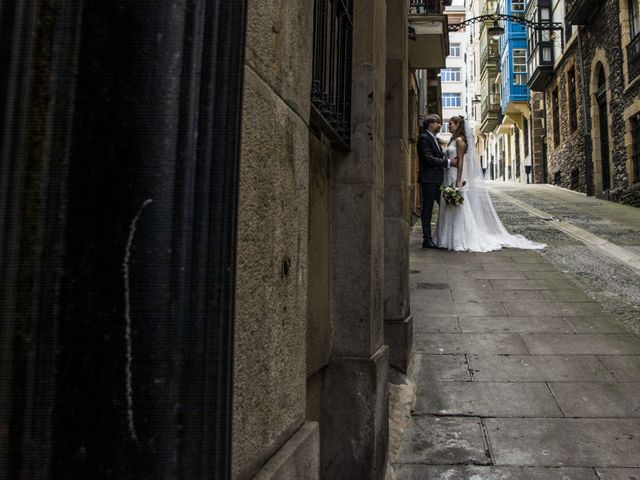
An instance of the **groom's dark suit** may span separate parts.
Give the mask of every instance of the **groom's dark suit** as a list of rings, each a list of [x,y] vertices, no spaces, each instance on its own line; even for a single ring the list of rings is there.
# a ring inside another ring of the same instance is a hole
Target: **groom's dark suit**
[[[448,167],[448,161],[444,158],[444,154],[437,141],[434,135],[429,132],[425,132],[420,135],[417,146],[419,161],[419,174],[418,178],[421,189],[421,218],[423,233],[423,238],[425,242],[431,242],[431,219],[434,201],[439,203],[440,199],[440,194],[439,187],[442,185],[444,176],[444,168]]]

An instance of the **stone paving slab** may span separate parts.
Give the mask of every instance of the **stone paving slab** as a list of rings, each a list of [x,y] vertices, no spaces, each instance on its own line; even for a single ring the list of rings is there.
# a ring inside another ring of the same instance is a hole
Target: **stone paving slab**
[[[435,315],[418,315],[421,311],[418,309],[412,309],[414,317],[413,330],[414,334],[419,333],[456,333],[461,332],[457,316],[447,315],[443,315],[439,316]]]
[[[493,264],[482,264],[483,268],[488,271],[496,270],[507,271],[534,272],[556,272],[557,270],[553,265],[545,262],[546,263],[540,263],[524,264],[522,263],[506,264],[497,263]]]
[[[524,298],[530,300],[534,300],[542,302],[547,302],[547,298],[539,291],[498,291],[488,290],[466,289],[457,289],[452,291],[452,297],[454,301],[490,302],[517,302]]]
[[[417,355],[415,360],[418,365],[416,376],[416,381],[421,384],[430,382],[451,381],[463,382],[466,381],[471,381],[467,360],[464,355]]]
[[[640,339],[634,335],[629,334],[520,334],[530,354],[554,354],[595,355],[627,355],[640,354]]]
[[[609,316],[596,316],[594,317],[563,317],[565,321],[569,324],[576,333],[629,333],[620,323],[615,321]]]
[[[597,356],[588,356],[576,355],[572,356],[554,355],[468,355],[468,361],[474,381],[517,382],[616,382],[615,378],[599,360]]]
[[[552,290],[561,289],[576,290],[575,285],[570,282],[570,281],[562,279],[540,279],[536,280],[491,280],[490,282],[494,289],[499,290]]]
[[[429,313],[432,315],[454,315],[477,316],[506,316],[507,314],[501,303],[495,303],[487,302],[483,303],[459,301],[448,302],[445,300],[437,300],[429,303]]]
[[[640,467],[640,419],[578,419],[566,418],[562,419],[490,418],[485,420],[486,428],[496,465],[515,466],[564,466],[587,467]]]
[[[640,383],[550,383],[550,387],[562,411],[566,417],[640,417]],[[640,450],[637,455],[640,456]]]
[[[510,280],[508,279],[521,280],[528,280],[524,272],[495,270],[489,271],[484,269],[480,270],[471,271],[461,274],[454,272],[449,272],[449,281],[454,284],[455,284],[457,280],[466,279],[481,279],[486,280],[495,279]]]
[[[533,333],[574,333],[574,331],[566,321],[561,317],[459,317],[459,324],[462,332],[467,333],[516,333],[520,332]]]
[[[607,315],[600,305],[594,302],[576,303],[548,303],[524,300],[518,303],[508,302],[504,302],[503,305],[509,316],[528,316],[532,315],[553,316],[592,316]]]
[[[462,464],[466,463],[481,464],[489,464],[490,460],[485,443],[480,420],[468,417],[460,418],[414,417],[407,431],[405,442],[400,453],[398,463]]]
[[[571,289],[567,289],[550,291],[541,291],[542,295],[546,298],[546,300],[553,303],[558,302],[593,302],[593,299],[589,297],[580,290],[575,288]]]
[[[526,354],[528,352],[522,339],[519,335],[511,334],[414,334],[414,347],[417,353],[432,354],[479,354],[483,353],[490,354]]]
[[[542,467],[501,467],[454,465],[443,466],[437,465],[398,465],[394,469],[398,478],[404,480],[598,480],[594,470],[589,468],[564,468]],[[600,477],[600,480],[614,480],[627,479],[633,477]]]
[[[640,469],[634,468],[596,468],[599,480],[640,480]]]
[[[554,270],[555,271],[530,271],[522,272],[524,276],[528,279],[535,280],[568,280],[568,277],[562,273]]]
[[[598,358],[607,368],[619,382],[640,382],[640,356],[628,356],[603,356]]]
[[[485,382],[434,382],[432,383],[420,383],[417,387],[417,398],[414,410],[415,415],[452,415],[486,417],[562,417],[562,413],[558,407],[550,391],[544,383],[507,383]]]

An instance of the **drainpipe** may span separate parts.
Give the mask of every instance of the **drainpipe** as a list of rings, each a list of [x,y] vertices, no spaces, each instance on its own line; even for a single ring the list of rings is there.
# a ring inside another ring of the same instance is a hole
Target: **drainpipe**
[[[590,132],[589,118],[587,112],[587,86],[585,82],[584,65],[584,60],[581,39],[582,26],[578,26],[578,47],[580,60],[579,65],[580,70],[581,86],[582,84],[581,92],[583,111],[583,123],[584,133],[583,131],[585,154],[585,173],[586,193],[589,197],[594,195],[593,175],[592,154],[592,146]]]

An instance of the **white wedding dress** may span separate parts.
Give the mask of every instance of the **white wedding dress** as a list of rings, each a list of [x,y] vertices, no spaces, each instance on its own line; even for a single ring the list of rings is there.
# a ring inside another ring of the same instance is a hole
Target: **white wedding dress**
[[[546,245],[530,241],[521,235],[512,235],[505,228],[499,218],[491,201],[480,167],[477,163],[473,144],[470,144],[464,162],[462,179],[467,182],[461,191],[465,202],[457,206],[447,204],[441,196],[440,201],[438,219],[433,241],[440,248],[457,251],[484,252],[500,250],[505,247],[527,249],[544,249]],[[456,167],[450,167],[444,171],[443,186],[455,185],[458,171]],[[451,159],[457,156],[455,141],[446,149],[447,157]]]

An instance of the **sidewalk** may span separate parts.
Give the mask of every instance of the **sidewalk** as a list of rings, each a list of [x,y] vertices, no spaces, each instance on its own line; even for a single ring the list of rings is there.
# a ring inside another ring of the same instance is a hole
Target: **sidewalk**
[[[414,323],[416,401],[394,472],[398,480],[458,479],[595,480],[640,479],[640,338],[630,333],[538,253],[515,250],[478,254],[421,249],[417,238],[411,238],[411,306]]]

